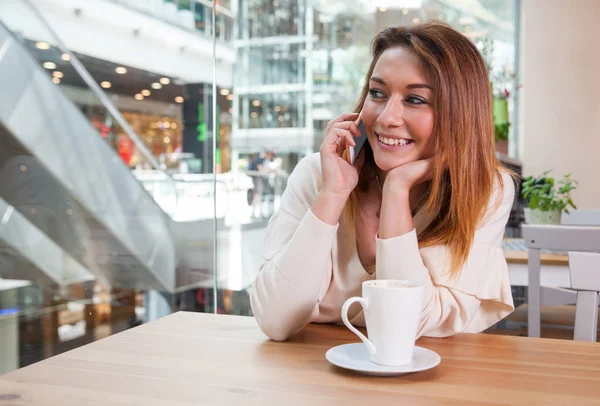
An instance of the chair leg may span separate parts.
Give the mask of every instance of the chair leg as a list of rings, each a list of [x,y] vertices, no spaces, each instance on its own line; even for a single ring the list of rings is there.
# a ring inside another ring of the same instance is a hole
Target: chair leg
[[[596,342],[597,336],[597,323],[599,300],[598,292],[592,291],[577,291],[577,299],[575,319],[574,340],[587,341]]]
[[[540,337],[541,331],[541,259],[541,253],[540,249],[534,249],[530,248],[528,252],[528,337]]]

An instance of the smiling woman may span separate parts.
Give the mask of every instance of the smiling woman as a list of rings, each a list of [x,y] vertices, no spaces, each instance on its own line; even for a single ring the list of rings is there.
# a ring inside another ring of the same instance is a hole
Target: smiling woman
[[[273,339],[284,340],[311,322],[340,322],[342,305],[349,297],[359,295],[362,282],[373,279],[409,280],[425,287],[418,335],[447,336],[463,331],[479,332],[499,321],[514,309],[506,264],[501,247],[503,234],[514,198],[514,189],[510,174],[502,170],[495,157],[491,111],[491,97],[485,64],[475,45],[466,37],[444,24],[431,22],[407,28],[397,27],[387,28],[375,37],[372,44],[373,57],[355,113],[343,114],[330,122],[320,152],[302,160],[291,175],[279,209],[270,222],[266,235],[261,270],[255,282],[252,303],[254,313],[263,331]],[[359,119],[363,123],[368,139],[353,166],[345,160],[346,148],[356,146]],[[363,312],[355,309],[347,316],[356,324],[365,325]]]
[[[433,129],[434,113],[430,102],[433,96],[433,91],[426,76],[421,61],[413,51],[404,47],[394,47],[384,52],[377,62],[369,79],[368,97],[364,100],[362,119],[365,124],[377,167],[384,173],[404,163],[425,157]]]

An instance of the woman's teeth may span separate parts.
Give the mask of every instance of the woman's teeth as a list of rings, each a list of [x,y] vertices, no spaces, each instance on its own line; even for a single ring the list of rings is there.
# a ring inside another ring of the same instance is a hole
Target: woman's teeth
[[[378,139],[381,143],[392,146],[404,146],[409,144],[412,140],[403,139],[399,139],[389,138],[378,136]]]

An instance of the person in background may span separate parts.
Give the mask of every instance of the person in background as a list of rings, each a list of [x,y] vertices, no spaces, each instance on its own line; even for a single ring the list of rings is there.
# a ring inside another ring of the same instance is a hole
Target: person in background
[[[373,58],[355,112],[343,114],[329,122],[320,152],[302,159],[291,174],[279,208],[270,221],[265,235],[262,265],[254,283],[251,299],[253,313],[264,334],[275,340],[285,340],[311,322],[341,322],[341,307],[348,297],[360,295],[362,282],[373,279],[392,279],[413,281],[425,287],[425,291],[418,336],[444,337],[460,332],[481,332],[506,316],[514,309],[507,269],[501,246],[514,195],[511,173],[502,169],[495,155],[490,86],[484,60],[473,43],[460,33],[442,23],[430,22],[410,27],[390,27],[378,34],[372,41]],[[359,134],[357,123],[359,112],[369,137],[354,166],[347,162],[345,152]],[[365,325],[362,310],[357,306],[347,314],[354,324]]]
[[[282,166],[282,161],[281,157],[277,157],[274,151],[268,150],[265,154],[261,167],[259,171],[262,185],[261,188],[262,193],[261,202],[261,209],[260,207],[261,216],[267,218],[271,216],[274,211],[275,197],[277,186],[278,176],[281,176]]]
[[[261,181],[260,173],[263,166],[264,158],[261,153],[256,153],[251,159],[248,167],[249,175],[252,179],[253,184],[253,188],[248,190],[247,199],[248,205],[250,205],[252,209],[252,218],[261,218],[261,205],[262,201],[263,185]]]

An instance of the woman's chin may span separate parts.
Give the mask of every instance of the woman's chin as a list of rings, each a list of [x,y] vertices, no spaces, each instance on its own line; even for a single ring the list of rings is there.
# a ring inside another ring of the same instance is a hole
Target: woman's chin
[[[375,163],[378,168],[382,171],[387,172],[398,167],[410,162],[414,159],[389,159],[389,156],[384,158],[380,157],[374,156]]]

